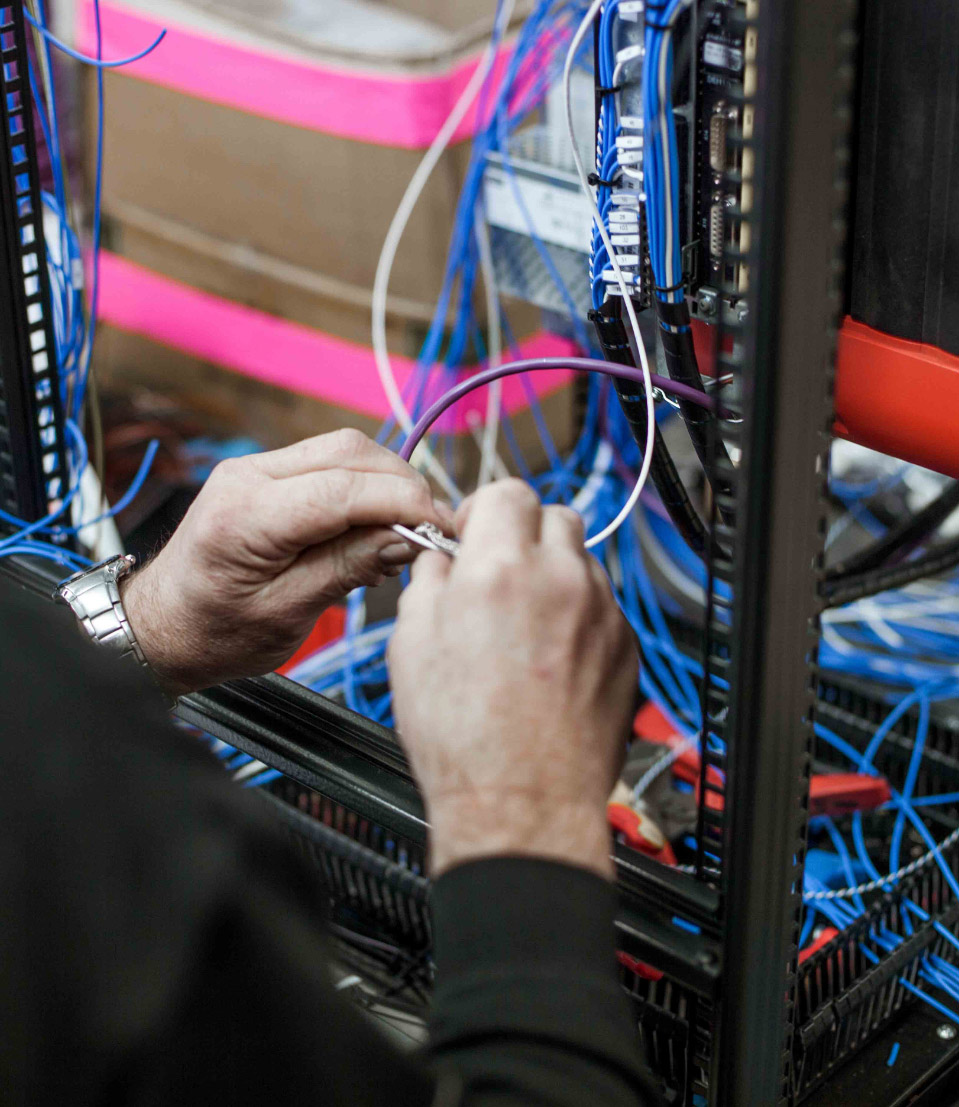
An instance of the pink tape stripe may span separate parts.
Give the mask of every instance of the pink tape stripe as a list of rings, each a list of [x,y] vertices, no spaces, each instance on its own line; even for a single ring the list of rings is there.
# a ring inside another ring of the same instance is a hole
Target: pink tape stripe
[[[104,251],[101,255],[99,319],[123,331],[140,335],[218,366],[382,421],[390,416],[371,349],[192,288]],[[572,342],[543,332],[520,343],[522,357],[562,356],[575,352]],[[529,373],[528,382],[537,396],[544,397],[561,388],[572,376],[566,371]],[[511,414],[530,406],[521,379],[514,377],[503,381],[504,409]],[[463,430],[468,411],[485,412],[485,388],[465,398],[457,407],[456,430]],[[393,356],[392,363],[401,389],[416,366],[411,358]]]
[[[377,145],[421,149],[431,143],[478,64],[478,57],[462,62],[441,75],[387,75],[303,60],[268,47],[253,49],[184,26],[158,20],[109,0],[100,3],[104,58],[128,57],[149,45],[165,25],[169,34],[153,53],[119,71],[205,100],[315,131]],[[77,0],[77,47],[94,56],[97,49],[93,0]],[[471,136],[476,122],[471,110],[455,136],[456,140]],[[509,56],[505,49],[497,60],[496,75],[501,75]]]

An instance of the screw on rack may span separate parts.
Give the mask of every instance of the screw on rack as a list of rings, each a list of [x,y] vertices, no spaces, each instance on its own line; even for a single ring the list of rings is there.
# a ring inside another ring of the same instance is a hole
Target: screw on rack
[[[700,313],[703,317],[710,318],[716,315],[718,310],[718,303],[715,293],[705,291],[700,293],[699,302],[699,307]]]
[[[937,1027],[936,1034],[942,1041],[951,1041],[955,1040],[959,1032],[955,1026],[951,1024],[942,1024]]]

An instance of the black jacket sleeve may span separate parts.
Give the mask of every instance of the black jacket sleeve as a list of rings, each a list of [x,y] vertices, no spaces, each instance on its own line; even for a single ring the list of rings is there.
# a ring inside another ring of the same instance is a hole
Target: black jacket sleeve
[[[79,641],[70,613],[0,585],[0,813],[0,1086],[4,1104],[141,1105],[205,1102],[229,1104],[328,1104],[332,1107],[502,1107],[538,1104],[639,1105],[647,1100],[628,1011],[612,976],[612,892],[597,878],[560,865],[507,859],[464,866],[439,880],[433,893],[439,981],[432,1010],[432,1044],[426,1055],[400,1053],[333,988],[321,920],[324,909],[312,874],[300,866],[264,811],[231,784],[191,736],[175,731],[143,675]]]

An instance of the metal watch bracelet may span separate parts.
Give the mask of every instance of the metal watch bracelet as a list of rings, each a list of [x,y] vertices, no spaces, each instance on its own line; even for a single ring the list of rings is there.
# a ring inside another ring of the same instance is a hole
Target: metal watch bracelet
[[[117,657],[131,657],[142,667],[148,670],[156,683],[156,679],[135,636],[124,609],[118,583],[131,573],[137,561],[132,555],[117,555],[75,574],[60,583],[53,596],[71,608],[85,634],[93,643],[105,647]],[[176,703],[164,692],[170,707]]]

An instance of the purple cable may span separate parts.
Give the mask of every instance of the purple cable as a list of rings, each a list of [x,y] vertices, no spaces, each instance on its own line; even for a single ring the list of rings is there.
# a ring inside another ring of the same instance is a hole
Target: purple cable
[[[595,372],[627,380],[642,387],[645,381],[641,369],[597,359],[573,357],[554,357],[519,360],[488,368],[462,381],[432,404],[416,423],[399,452],[401,457],[408,461],[416,447],[438,418],[459,399],[478,388],[504,377],[535,371],[562,369]],[[670,380],[655,374],[649,374],[653,387],[717,414],[724,415],[715,398],[688,385]]]

